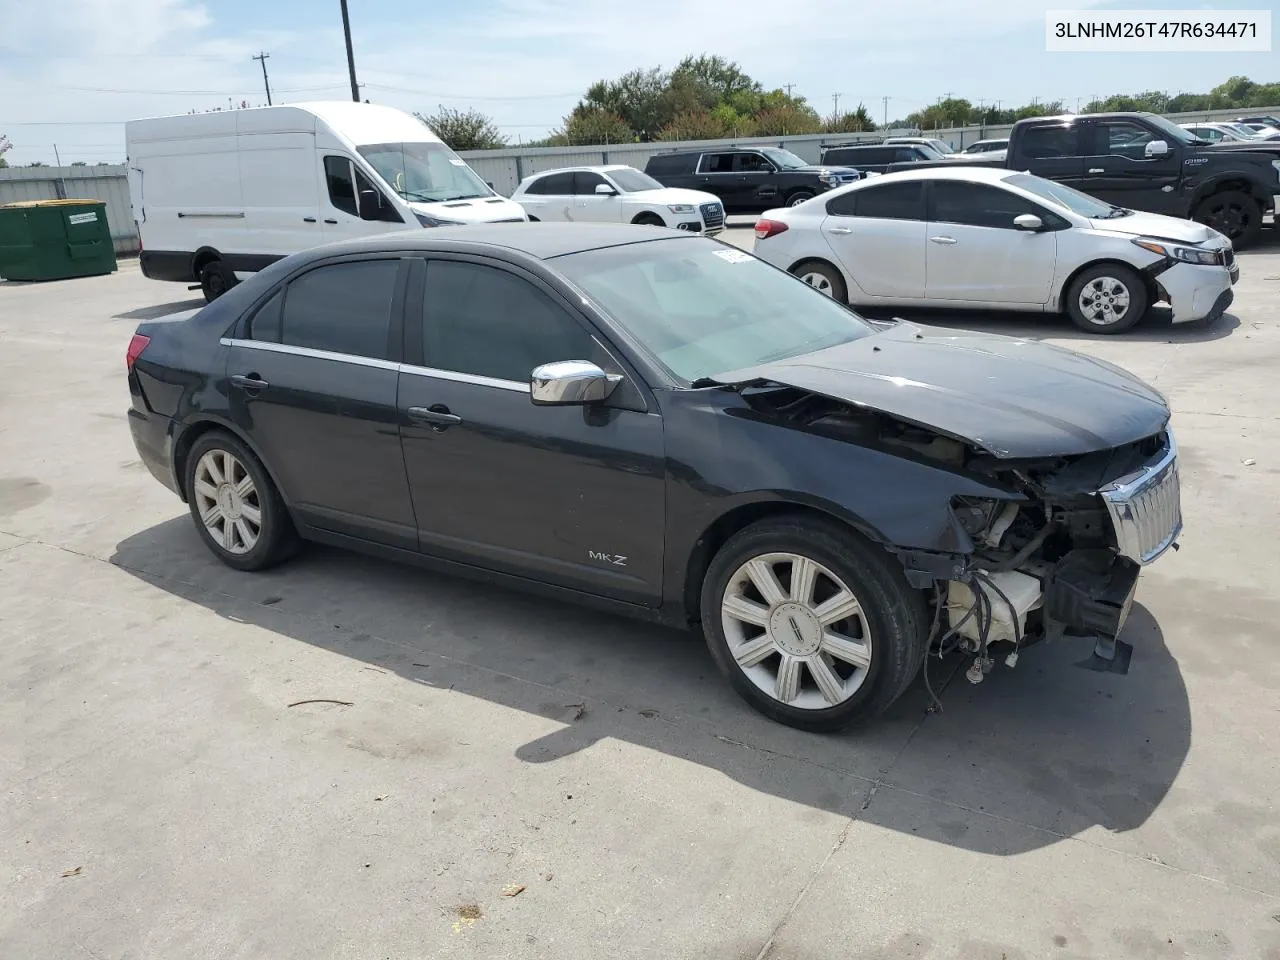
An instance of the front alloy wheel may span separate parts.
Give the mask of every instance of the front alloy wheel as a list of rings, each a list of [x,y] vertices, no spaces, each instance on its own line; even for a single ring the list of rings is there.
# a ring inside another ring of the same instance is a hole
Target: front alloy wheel
[[[1123,319],[1130,306],[1130,293],[1128,287],[1115,277],[1102,276],[1094,279],[1084,287],[1079,296],[1078,301],[1081,314],[1093,324],[1100,326],[1109,326]]]
[[[872,657],[872,637],[858,598],[836,574],[811,558],[797,553],[771,553],[756,557],[741,565],[731,577],[721,604],[722,627],[734,660],[753,684],[778,702],[800,709],[821,709],[845,703],[865,681]]]

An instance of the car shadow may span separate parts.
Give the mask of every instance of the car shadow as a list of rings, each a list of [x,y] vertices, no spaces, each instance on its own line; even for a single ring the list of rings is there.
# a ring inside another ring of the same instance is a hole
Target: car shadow
[[[515,754],[526,763],[550,763],[606,739],[626,741],[718,771],[755,791],[904,830],[890,787],[859,813],[872,782],[1006,816],[990,829],[956,831],[957,808],[943,805],[909,830],[940,842],[995,855],[1023,852],[1097,825],[1119,833],[1140,827],[1167,794],[1190,748],[1190,711],[1182,676],[1152,615],[1136,605],[1124,634],[1136,649],[1129,677],[1076,668],[1089,651],[1070,641],[1027,650],[1016,670],[998,667],[976,688],[963,680],[964,660],[931,661],[930,674],[946,709],[927,715],[929,700],[919,679],[881,721],[839,736],[808,734],[770,722],[741,701],[717,672],[701,638],[469,580],[444,576],[343,551],[311,546],[286,566],[248,575],[228,569],[210,556],[186,515],[137,533],[118,544],[112,562],[143,581],[236,622],[248,623],[425,684],[563,722],[555,732],[519,746]],[[1026,830],[1018,820],[1056,831]]]
[[[207,304],[203,297],[141,307],[113,315],[113,319],[151,320],[171,314],[201,308]]]
[[[1035,340],[1058,340],[1190,343],[1220,340],[1232,335],[1240,326],[1240,318],[1228,312],[1212,324],[1200,322],[1173,324],[1171,308],[1157,305],[1130,331],[1115,335],[1091,334],[1074,326],[1066,315],[1007,311],[972,311],[961,313],[951,310],[857,308],[859,313],[873,320],[888,320],[896,318],[941,329],[960,329]]]

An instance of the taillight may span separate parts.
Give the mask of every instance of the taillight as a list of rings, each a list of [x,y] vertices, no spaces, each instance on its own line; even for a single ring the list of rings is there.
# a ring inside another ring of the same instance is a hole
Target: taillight
[[[138,334],[134,334],[129,344],[126,355],[126,367],[129,372],[133,371],[136,361],[149,344],[150,338],[144,335]]]
[[[779,234],[788,230],[788,225],[780,221],[767,219],[760,219],[755,226],[755,235],[757,239],[765,239]]]

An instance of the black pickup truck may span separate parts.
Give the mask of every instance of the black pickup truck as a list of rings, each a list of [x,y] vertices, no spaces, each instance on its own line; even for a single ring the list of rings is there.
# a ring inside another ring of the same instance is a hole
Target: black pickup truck
[[[892,165],[890,172],[962,162],[1024,171],[1071,186],[1115,206],[1193,219],[1212,227],[1230,238],[1238,249],[1256,240],[1264,214],[1273,212],[1280,201],[1280,144],[1248,143],[1210,144],[1160,116],[1148,113],[1104,113],[1025,119],[1013,125],[1006,159],[949,161]]]
[[[858,180],[862,173],[852,168],[809,164],[788,150],[771,147],[717,147],[704,150],[681,150],[653,155],[647,162],[645,172],[665,186],[695,189],[716,194],[729,212],[759,212],[777,206],[793,206],[827,190]]]

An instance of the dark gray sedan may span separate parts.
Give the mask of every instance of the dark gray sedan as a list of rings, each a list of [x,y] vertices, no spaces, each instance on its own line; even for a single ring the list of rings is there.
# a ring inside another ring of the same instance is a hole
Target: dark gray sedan
[[[718,241],[667,230],[582,224],[519,224],[421,230],[315,249],[279,261],[192,316],[142,323],[128,348],[129,420],[139,453],[153,474],[185,501],[209,550],[232,568],[258,571],[286,558],[301,540],[322,541],[531,589],[682,627],[699,625],[720,668],[747,700],[774,719],[808,729],[830,729],[875,716],[896,700],[932,654],[959,648],[972,653],[971,680],[1045,636],[1079,635],[1105,664],[1128,665],[1121,632],[1141,565],[1158,558],[1180,532],[1176,455],[1164,398],[1123,371],[1094,359],[1026,341],[870,323],[789,275]]]

